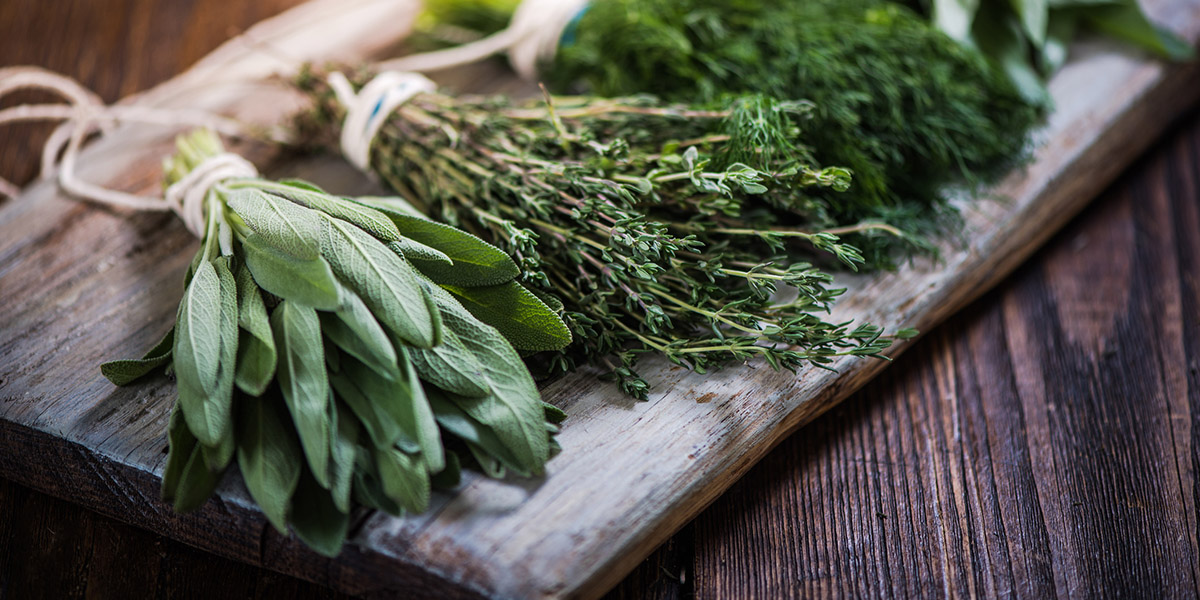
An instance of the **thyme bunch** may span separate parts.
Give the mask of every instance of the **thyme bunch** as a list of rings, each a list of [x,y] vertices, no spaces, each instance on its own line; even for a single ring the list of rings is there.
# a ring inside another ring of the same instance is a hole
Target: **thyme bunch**
[[[877,356],[892,343],[877,326],[826,322],[821,316],[842,292],[818,265],[834,259],[853,269],[864,262],[861,253],[838,237],[850,233],[879,236],[901,233],[884,223],[838,223],[831,199],[850,187],[850,172],[838,167],[814,168],[809,149],[799,145],[799,124],[812,113],[808,103],[782,103],[763,97],[742,98],[726,110],[698,110],[680,105],[662,105],[649,98],[547,98],[546,104],[515,104],[503,98],[455,97],[432,93],[416,96],[390,116],[373,143],[371,167],[388,184],[436,218],[473,233],[507,251],[522,268],[522,282],[561,310],[576,343],[549,358],[551,372],[570,370],[585,361],[603,366],[627,394],[645,399],[649,386],[634,370],[639,357],[654,352],[700,373],[726,362],[761,358],[776,368],[794,369],[806,363],[826,367],[839,355]],[[343,114],[320,77],[305,77],[299,84],[318,100],[314,117],[303,125],[329,138]],[[785,300],[776,293],[786,288],[792,294]]]

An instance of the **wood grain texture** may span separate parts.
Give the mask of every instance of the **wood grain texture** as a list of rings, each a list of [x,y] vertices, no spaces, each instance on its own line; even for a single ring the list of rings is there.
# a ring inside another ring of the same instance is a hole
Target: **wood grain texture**
[[[427,517],[401,520],[367,517],[354,546],[337,562],[317,560],[292,541],[272,535],[235,485],[198,514],[178,519],[154,503],[154,472],[161,467],[161,431],[171,392],[169,384],[119,392],[98,384],[87,368],[112,355],[132,353],[154,339],[169,323],[186,254],[178,226],[161,216],[125,216],[97,211],[56,198],[43,187],[0,212],[0,234],[21,230],[22,236],[0,235],[0,299],[14,309],[1,337],[0,364],[6,364],[0,410],[9,425],[1,438],[6,456],[51,456],[59,469],[36,474],[16,463],[0,464],[6,475],[222,554],[356,592],[385,593],[415,585],[430,593],[428,574],[463,586],[458,591],[518,596],[597,595],[757,460],[786,432],[833,404],[880,366],[857,362],[837,381],[808,374],[800,380],[759,370],[744,378],[735,368],[707,380],[664,369],[656,381],[665,394],[647,405],[618,401],[607,387],[590,380],[562,380],[548,394],[573,412],[562,439],[569,450],[552,463],[551,476],[538,486],[474,480]],[[965,251],[950,250],[943,265],[919,265],[898,277],[859,282],[875,296],[908,280],[908,303],[870,306],[887,323],[932,325],[1024,258],[1035,244],[1116,174],[1093,168],[1129,160],[1196,92],[1194,74],[1176,70],[1167,78],[1160,67],[1097,50],[1067,75],[1113,86],[1065,104],[1042,161],[1009,184],[1010,202],[995,203],[972,216],[979,228]],[[1194,4],[1164,2],[1161,7],[1194,38]],[[78,261],[46,250],[56,243],[85,256],[117,256],[110,261]],[[146,170],[124,174],[123,182],[152,188],[154,178]],[[100,336],[86,324],[96,323],[122,336]],[[718,400],[705,406],[688,401],[708,392]],[[94,274],[96,268],[121,285],[107,285]],[[35,331],[48,337],[33,345],[29,334]],[[7,289],[40,298],[30,303]],[[851,297],[846,310],[860,310]]]

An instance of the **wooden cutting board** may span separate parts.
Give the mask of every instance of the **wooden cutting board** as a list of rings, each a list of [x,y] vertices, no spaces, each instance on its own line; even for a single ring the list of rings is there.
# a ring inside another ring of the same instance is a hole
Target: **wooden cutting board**
[[[172,215],[113,212],[62,198],[50,184],[38,184],[0,211],[0,475],[213,552],[355,593],[409,597],[596,597],[615,583],[659,543],[707,505],[784,436],[836,403],[885,366],[885,361],[843,360],[838,372],[774,373],[761,364],[734,366],[704,377],[654,361],[643,368],[657,391],[648,403],[631,402],[587,370],[549,384],[544,396],[571,414],[559,438],[564,448],[542,480],[502,482],[471,477],[455,495],[439,497],[427,514],[403,519],[362,512],[351,543],[337,560],[324,559],[271,529],[234,476],[200,512],[179,517],[156,498],[166,445],[163,434],[175,387],[166,379],[117,390],[98,374],[100,361],[139,354],[169,328],[182,290],[182,276],[196,244]],[[1167,66],[1102,44],[1083,44],[1051,86],[1058,108],[1040,139],[1036,162],[997,187],[995,199],[967,207],[965,236],[943,244],[940,262],[918,261],[895,273],[842,279],[850,288],[835,316],[927,330],[998,281],[1087,203],[1180,113],[1200,99],[1200,68]],[[197,94],[197,85],[232,77],[257,77],[303,59],[361,60],[404,34],[415,7],[402,2],[321,0],[277,17],[227,45],[186,74],[135,100],[146,104],[226,110],[259,122],[276,122],[299,103],[279,86],[216,86],[213,93]],[[87,179],[154,194],[170,132],[122,129],[94,145],[80,158]],[[344,194],[368,191],[371,184],[333,158],[300,162],[278,161],[268,173],[303,176]],[[1160,0],[1147,6],[1155,17],[1194,41],[1200,37],[1200,0]]]

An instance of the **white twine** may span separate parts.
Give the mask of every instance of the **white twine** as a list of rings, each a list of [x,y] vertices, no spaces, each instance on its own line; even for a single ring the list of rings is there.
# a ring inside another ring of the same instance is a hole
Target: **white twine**
[[[51,134],[43,148],[39,178],[46,179],[55,175],[61,189],[76,198],[113,206],[152,211],[173,210],[182,218],[190,231],[199,237],[203,235],[204,224],[202,202],[205,192],[198,193],[201,202],[192,201],[186,187],[181,187],[179,199],[164,202],[162,198],[136,195],[106,188],[83,181],[75,173],[76,161],[85,140],[95,133],[105,134],[123,121],[176,127],[185,126],[206,127],[227,135],[240,135],[245,128],[234,120],[202,111],[178,109],[162,109],[132,105],[105,105],[101,99],[72,79],[37,67],[10,67],[0,69],[0,97],[21,89],[39,89],[53,92],[68,100],[69,104],[48,104],[20,105],[0,111],[0,124],[27,121],[65,121]],[[228,177],[254,176],[258,173],[246,160],[228,154],[236,159],[222,158],[211,166],[207,160],[179,183],[198,173],[225,173],[221,178],[207,177],[203,190]],[[15,198],[21,189],[14,184],[0,177],[0,194]],[[201,177],[197,175],[194,186],[200,187]]]
[[[514,70],[525,79],[533,81],[537,79],[537,66],[554,59],[564,32],[569,25],[586,7],[588,0],[523,0],[516,10],[508,27],[501,31],[472,43],[432,52],[416,54],[380,63],[380,69],[425,72],[442,70],[479,61],[496,54],[506,51]]]
[[[370,148],[376,135],[391,113],[418,94],[436,91],[436,85],[429,79],[417,73],[386,71],[377,75],[356,94],[347,78],[341,72],[335,72],[328,77],[328,83],[347,112],[340,135],[340,148],[349,162],[364,172],[369,172]]]
[[[235,154],[225,152],[208,158],[166,189],[164,195],[165,202],[184,222],[189,231],[198,237],[203,236],[206,221],[204,213],[204,200],[217,184],[225,180],[241,178],[252,178],[258,176],[258,171],[249,161]],[[232,254],[232,233],[223,216],[219,219],[220,229],[218,233],[223,255]]]

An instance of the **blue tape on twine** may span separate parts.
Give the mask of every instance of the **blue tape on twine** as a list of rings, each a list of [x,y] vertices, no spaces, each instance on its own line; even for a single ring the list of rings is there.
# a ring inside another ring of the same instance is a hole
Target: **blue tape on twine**
[[[572,18],[565,27],[559,41],[559,48],[570,46],[575,43],[578,25],[581,19],[591,6],[585,4]]]

